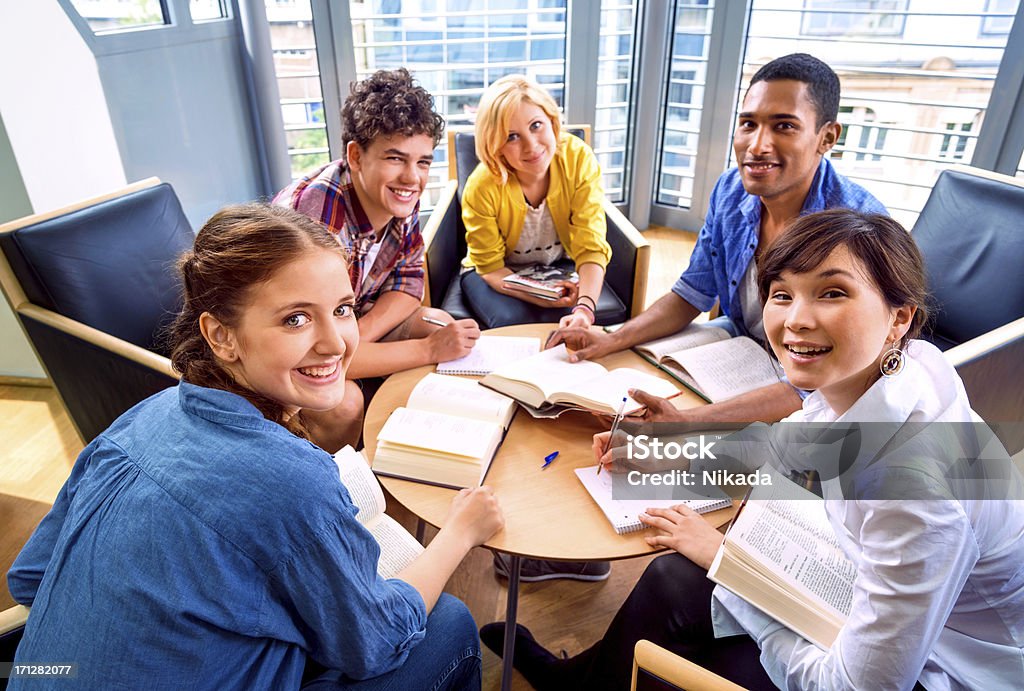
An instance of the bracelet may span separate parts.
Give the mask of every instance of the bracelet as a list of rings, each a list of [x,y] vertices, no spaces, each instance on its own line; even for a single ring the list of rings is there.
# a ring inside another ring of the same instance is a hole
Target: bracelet
[[[588,307],[592,312],[596,310],[596,302],[593,298],[588,295],[579,295],[577,298],[576,305],[588,306],[581,302],[583,300],[589,300],[591,304]]]
[[[588,306],[584,304],[577,304],[572,308],[570,313],[573,314],[580,310],[584,310],[589,313],[590,323],[593,324],[596,319],[596,315],[593,309]]]

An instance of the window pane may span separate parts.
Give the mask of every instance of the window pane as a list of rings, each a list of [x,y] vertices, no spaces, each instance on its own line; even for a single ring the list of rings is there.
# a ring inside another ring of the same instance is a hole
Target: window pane
[[[606,195],[612,201],[618,203],[626,201],[628,192],[624,185],[629,164],[626,147],[629,132],[633,95],[633,60],[636,14],[636,2],[627,0],[603,0],[601,7],[601,20],[597,93],[597,105],[592,144],[602,169],[602,179]]]
[[[744,91],[755,70],[772,58],[794,52],[809,52],[832,66],[842,80],[842,98],[839,119],[845,130],[830,158],[839,171],[869,189],[903,225],[912,226],[939,172],[952,164],[971,161],[1007,38],[1006,33],[986,32],[996,18],[1010,21],[1019,1],[943,5],[941,13],[927,14],[937,3],[914,3],[909,9],[906,0],[753,0],[749,23],[742,83]]]
[[[225,0],[190,0],[189,5],[190,16],[194,22],[207,21],[225,18],[228,16],[225,6]]]
[[[325,117],[309,0],[264,0],[270,29],[271,45],[290,157],[292,178],[296,178],[330,161],[325,126]]]
[[[898,12],[907,11],[909,0],[805,0],[804,5],[806,9],[802,17],[801,33],[808,35],[849,35],[902,36],[906,17]]]
[[[675,207],[690,208],[692,200],[692,190],[697,147],[697,134],[700,128],[707,58],[714,4],[711,0],[676,0],[673,37],[672,35],[670,78],[663,95],[663,127],[660,151],[657,202]]]
[[[98,34],[166,24],[166,18],[160,0],[134,0],[130,2],[115,0],[72,0],[72,5],[81,17],[86,20],[93,32]]]
[[[406,66],[435,99],[435,107],[445,118],[449,127],[464,127],[472,124],[479,100],[486,85],[507,74],[525,73],[546,87],[558,103],[562,105],[565,75],[566,29],[566,1],[562,0],[376,0],[369,2],[350,0],[358,79],[362,79],[377,70]],[[433,207],[448,177],[446,141],[437,148],[422,206],[425,210]]]

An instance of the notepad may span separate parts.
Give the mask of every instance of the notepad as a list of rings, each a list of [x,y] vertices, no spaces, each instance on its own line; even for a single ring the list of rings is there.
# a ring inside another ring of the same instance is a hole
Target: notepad
[[[531,337],[485,336],[480,336],[472,350],[464,357],[438,364],[436,371],[440,374],[467,375],[486,375],[501,365],[521,360],[540,352],[540,339]]]
[[[669,508],[680,505],[685,505],[698,513],[707,513],[714,510],[731,507],[732,500],[723,493],[721,498],[694,500],[669,499],[633,500],[614,499],[612,493],[612,473],[607,472],[597,475],[598,465],[575,469],[576,475],[608,519],[616,533],[623,534],[640,531],[648,527],[639,520],[639,514],[650,508]]]

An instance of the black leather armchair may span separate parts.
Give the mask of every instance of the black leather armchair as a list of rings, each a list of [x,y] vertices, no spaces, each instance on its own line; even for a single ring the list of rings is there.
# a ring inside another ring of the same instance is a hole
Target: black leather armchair
[[[1024,260],[1024,180],[969,167],[955,167],[941,173],[911,233],[924,256],[934,313],[925,336],[943,350],[962,378],[973,408],[991,425],[1012,455],[1024,448],[1024,282],[1020,278]]]
[[[118,191],[47,214],[34,215],[0,226],[0,285],[82,439],[88,443],[124,411],[150,395],[178,383],[160,339],[161,331],[179,310],[181,295],[174,262],[180,253],[192,246],[194,235],[171,186],[152,177]]]
[[[472,131],[448,130],[449,182],[424,229],[426,286],[424,304],[442,308],[457,318],[476,317],[463,299],[459,278],[462,260],[467,252],[465,233],[461,212],[461,192],[470,174],[479,162],[475,152],[475,138]],[[604,205],[607,221],[607,238],[612,250],[612,259],[606,270],[605,286],[598,304],[598,324],[606,325],[621,322],[643,311],[645,305],[650,246],[633,225],[606,199]],[[589,142],[589,126],[568,125],[563,129]]]

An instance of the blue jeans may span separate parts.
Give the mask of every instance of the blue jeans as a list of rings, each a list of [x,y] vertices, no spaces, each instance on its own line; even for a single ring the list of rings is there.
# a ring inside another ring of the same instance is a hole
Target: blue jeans
[[[462,600],[443,593],[427,619],[425,638],[413,647],[404,663],[398,668],[380,676],[360,681],[342,678],[339,672],[330,670],[303,686],[304,690],[315,689],[319,691],[432,691],[445,689],[478,691],[481,687],[481,654],[476,624]]]
[[[564,316],[570,313],[570,308],[544,308],[522,301],[517,298],[499,293],[491,288],[473,269],[462,274],[460,278],[463,295],[478,323],[484,328],[488,329],[517,324],[548,323],[557,322]]]

